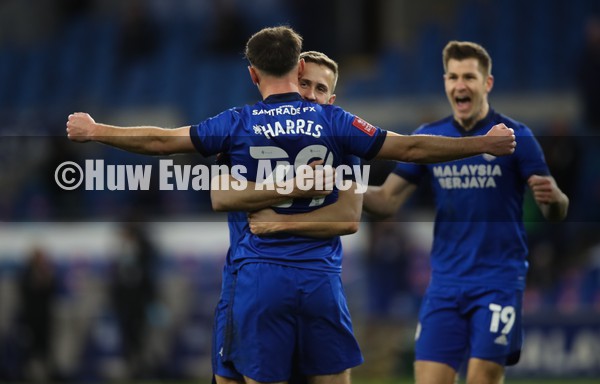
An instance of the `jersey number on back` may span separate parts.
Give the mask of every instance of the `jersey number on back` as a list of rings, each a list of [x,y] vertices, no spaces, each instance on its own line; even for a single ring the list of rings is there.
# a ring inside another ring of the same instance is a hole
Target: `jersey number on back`
[[[323,159],[324,161],[323,165],[333,165],[333,155],[326,146],[314,144],[307,146],[300,150],[293,161],[293,167],[294,169],[302,165],[307,165],[314,160]],[[290,157],[288,153],[280,147],[272,146],[254,146],[249,148],[250,155],[253,159],[262,160],[270,160],[275,161],[275,167],[272,169],[281,169],[281,167],[290,166]],[[313,207],[323,205],[325,198],[323,197],[311,199],[309,206]],[[275,181],[279,181],[286,176],[284,172],[275,172]],[[290,207],[293,203],[292,201],[277,205],[277,207],[284,208]]]

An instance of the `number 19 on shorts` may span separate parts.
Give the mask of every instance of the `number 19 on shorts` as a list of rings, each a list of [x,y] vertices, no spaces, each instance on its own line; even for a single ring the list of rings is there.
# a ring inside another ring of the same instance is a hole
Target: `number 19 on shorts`
[[[502,307],[500,304],[491,303],[489,305],[489,309],[492,313],[490,325],[490,333],[498,333],[500,329],[501,335],[508,335],[510,332],[514,324],[516,319],[516,314],[514,306],[506,306]]]

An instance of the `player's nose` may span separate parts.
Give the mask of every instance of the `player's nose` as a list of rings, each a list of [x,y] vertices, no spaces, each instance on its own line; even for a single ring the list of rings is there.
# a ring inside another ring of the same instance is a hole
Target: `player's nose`
[[[303,96],[305,100],[313,102],[317,101],[316,100],[315,92],[311,89],[307,90],[306,90]]]

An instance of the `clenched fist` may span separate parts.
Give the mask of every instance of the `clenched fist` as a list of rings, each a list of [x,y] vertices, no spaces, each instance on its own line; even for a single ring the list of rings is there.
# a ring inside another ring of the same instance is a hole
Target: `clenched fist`
[[[554,179],[550,177],[546,176],[533,175],[528,178],[528,184],[533,194],[534,198],[538,203],[543,204],[552,204],[557,202],[560,200],[562,193],[558,188]]]
[[[66,130],[68,138],[73,141],[78,142],[83,142],[90,141],[93,135],[94,127],[95,129],[96,124],[94,120],[89,114],[80,112],[76,112],[68,116],[68,120],[66,124]]]
[[[501,123],[492,127],[485,136],[485,137],[489,139],[487,144],[489,148],[486,152],[492,155],[499,156],[509,155],[515,152],[516,140],[513,128],[508,128],[505,124]]]

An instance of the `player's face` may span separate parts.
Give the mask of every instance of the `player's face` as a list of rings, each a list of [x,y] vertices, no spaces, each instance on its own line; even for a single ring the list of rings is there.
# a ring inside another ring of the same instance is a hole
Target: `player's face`
[[[444,76],[446,94],[451,105],[455,119],[464,127],[470,129],[478,121],[484,118],[489,109],[488,105],[487,96],[491,89],[493,84],[493,80],[492,76],[485,76],[479,69],[478,60],[474,58],[460,60],[450,59],[447,64],[447,71]]]
[[[310,62],[305,62],[304,70],[302,71],[299,80],[300,95],[306,100],[321,104],[333,104],[336,95],[332,94],[334,87],[335,76],[332,70],[325,66]]]

